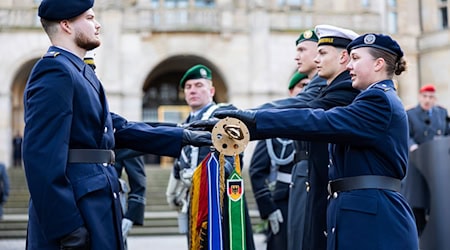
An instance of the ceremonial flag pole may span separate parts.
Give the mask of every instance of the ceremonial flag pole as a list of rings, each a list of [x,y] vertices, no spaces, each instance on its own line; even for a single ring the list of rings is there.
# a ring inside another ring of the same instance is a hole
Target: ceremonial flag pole
[[[240,158],[239,154],[243,152],[249,141],[249,133],[247,127],[237,119],[233,118],[225,118],[217,123],[212,132],[212,139],[214,147],[217,152],[211,151],[193,172],[192,180],[189,219],[189,250],[196,250],[202,249],[215,250],[223,250],[224,246],[223,237],[223,233],[228,233],[230,237],[229,242],[230,250],[246,250],[246,235],[244,207],[244,183],[241,174]],[[225,156],[234,156],[234,169],[225,184]],[[228,224],[229,232],[223,232],[222,224],[223,213],[228,212]],[[227,195],[228,206],[224,208],[223,206],[225,190]],[[219,159],[215,156],[219,152]],[[227,208],[227,212],[222,210]]]

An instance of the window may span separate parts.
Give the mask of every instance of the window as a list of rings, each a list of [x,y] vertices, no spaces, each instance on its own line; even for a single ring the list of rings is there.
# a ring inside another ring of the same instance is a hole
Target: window
[[[370,7],[370,0],[361,0],[361,7],[363,7],[365,9]]]
[[[215,5],[215,1],[213,0],[195,0],[195,7],[200,8],[210,7],[214,7]]]
[[[313,3],[313,0],[277,0],[277,2],[278,6],[283,7],[283,6],[287,6],[295,8],[301,8],[302,6],[307,7],[312,7]]]
[[[393,34],[398,32],[398,24],[397,19],[398,21],[397,8],[397,1],[395,0],[388,0],[387,11],[387,24],[388,32]]]
[[[448,13],[447,0],[440,0],[438,4],[440,21],[440,26],[443,30],[444,29],[448,28]]]

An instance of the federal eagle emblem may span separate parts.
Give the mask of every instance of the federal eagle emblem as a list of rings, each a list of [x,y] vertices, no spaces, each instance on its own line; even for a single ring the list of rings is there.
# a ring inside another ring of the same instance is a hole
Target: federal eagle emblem
[[[241,199],[242,196],[244,191],[243,188],[243,181],[242,179],[238,180],[239,179],[235,179],[231,180],[227,180],[227,194],[229,198],[233,201],[237,201]]]

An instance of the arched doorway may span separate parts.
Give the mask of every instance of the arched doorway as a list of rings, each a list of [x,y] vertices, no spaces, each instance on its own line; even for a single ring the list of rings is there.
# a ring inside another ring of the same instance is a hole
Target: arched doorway
[[[186,105],[184,98],[184,92],[179,86],[179,82],[185,72],[191,67],[197,64],[202,64],[211,69],[213,82],[216,90],[214,101],[219,103],[228,101],[228,95],[226,85],[219,69],[212,63],[204,58],[192,55],[180,55],[168,58],[160,63],[150,72],[145,81],[143,87],[144,94],[142,104],[143,116],[143,121],[161,121],[178,123],[183,122],[189,113],[189,109]],[[146,157],[146,163],[160,163],[158,156],[150,155]]]

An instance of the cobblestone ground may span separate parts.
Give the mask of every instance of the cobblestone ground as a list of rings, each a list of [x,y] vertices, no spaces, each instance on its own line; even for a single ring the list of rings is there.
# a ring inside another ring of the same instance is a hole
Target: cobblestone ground
[[[128,237],[128,250],[146,250],[150,249],[161,250],[178,250],[187,249],[187,244],[185,236],[152,236],[148,237]],[[25,239],[0,239],[0,250],[25,250]],[[255,240],[256,250],[265,250],[264,236],[260,234],[255,234]]]

